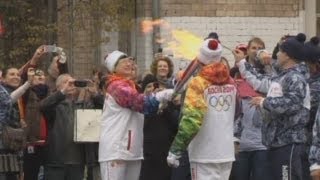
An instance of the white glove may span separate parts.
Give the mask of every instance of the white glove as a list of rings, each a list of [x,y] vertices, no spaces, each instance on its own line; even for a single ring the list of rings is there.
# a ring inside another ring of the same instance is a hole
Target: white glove
[[[172,99],[172,98],[174,91],[173,89],[166,89],[161,91],[160,91],[155,94],[155,96],[156,100],[160,102],[160,103],[168,101],[171,101]]]
[[[178,156],[174,154],[173,155],[170,151],[167,158],[167,162],[170,167],[175,167],[176,169],[179,165],[179,160],[180,156]]]

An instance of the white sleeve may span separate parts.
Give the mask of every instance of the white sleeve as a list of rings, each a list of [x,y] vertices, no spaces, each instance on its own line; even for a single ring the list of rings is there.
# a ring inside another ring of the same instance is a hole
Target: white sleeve
[[[255,90],[266,94],[268,91],[271,82],[268,76],[264,76],[261,74],[256,73],[258,74],[253,73],[250,69],[246,69],[246,64],[245,66],[246,61],[247,60],[243,59],[236,65],[240,68],[239,69],[241,75],[254,89]]]
[[[11,93],[10,96],[12,100],[12,102],[16,102],[28,89],[31,85],[30,84],[28,81],[26,82],[21,86]]]

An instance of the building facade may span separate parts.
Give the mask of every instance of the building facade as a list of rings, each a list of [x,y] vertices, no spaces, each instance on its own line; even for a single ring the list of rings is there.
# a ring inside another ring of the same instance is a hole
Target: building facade
[[[223,45],[231,49],[240,43],[247,43],[252,37],[257,36],[261,38],[265,41],[267,50],[272,51],[281,36],[288,34],[294,35],[300,32],[305,32],[308,38],[315,35],[319,35],[320,29],[320,3],[315,0],[182,0],[135,0],[135,23],[131,30],[124,33],[112,32],[102,32],[91,26],[90,19],[83,25],[90,27],[85,30],[75,30],[71,28],[59,28],[58,39],[58,43],[67,49],[73,73],[78,77],[87,76],[95,66],[101,64],[105,55],[113,50],[120,49],[137,58],[140,69],[144,70],[148,69],[153,59],[153,55],[159,47],[165,48],[163,44],[157,43],[156,39],[169,39],[171,31],[176,29],[185,30],[199,37],[204,38],[211,32],[217,32]],[[162,19],[169,26],[155,26],[152,32],[143,33],[141,25],[144,20]],[[93,48],[89,48],[91,43],[90,39],[95,35],[99,35],[107,33],[110,39],[108,43],[102,44]],[[223,54],[233,66],[233,58],[230,50],[225,48]],[[58,0],[58,8],[66,1],[64,0]],[[176,66],[179,66],[179,62],[175,62]],[[71,1],[75,6],[76,1]],[[68,11],[72,8],[64,8]],[[69,18],[68,21],[75,19]]]

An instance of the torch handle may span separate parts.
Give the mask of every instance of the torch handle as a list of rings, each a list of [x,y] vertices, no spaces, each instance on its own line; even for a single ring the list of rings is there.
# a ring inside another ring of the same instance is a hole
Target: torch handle
[[[175,87],[175,93],[180,94],[183,88],[183,87],[190,78],[194,73],[198,68],[199,70],[200,64],[200,62],[196,59],[192,61],[183,74],[182,78],[181,79],[177,84]]]

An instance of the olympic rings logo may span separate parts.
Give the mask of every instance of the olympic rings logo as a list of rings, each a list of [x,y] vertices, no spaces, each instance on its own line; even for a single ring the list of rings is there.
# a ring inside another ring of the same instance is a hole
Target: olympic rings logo
[[[219,97],[213,96],[209,99],[209,103],[211,107],[212,107],[216,110],[220,112],[221,111],[228,111],[230,109],[232,102],[232,96],[230,95],[220,95]]]

